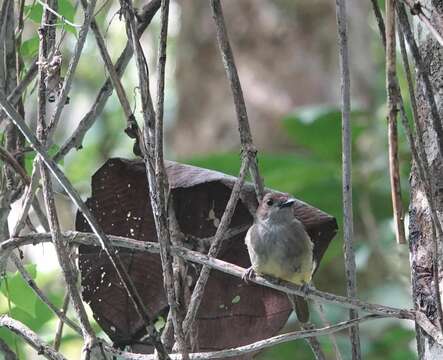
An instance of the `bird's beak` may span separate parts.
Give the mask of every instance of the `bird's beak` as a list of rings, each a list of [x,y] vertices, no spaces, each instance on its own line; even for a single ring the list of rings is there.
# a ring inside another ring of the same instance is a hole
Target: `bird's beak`
[[[279,208],[283,208],[292,206],[294,204],[295,200],[296,199],[290,198],[289,199],[279,204]]]

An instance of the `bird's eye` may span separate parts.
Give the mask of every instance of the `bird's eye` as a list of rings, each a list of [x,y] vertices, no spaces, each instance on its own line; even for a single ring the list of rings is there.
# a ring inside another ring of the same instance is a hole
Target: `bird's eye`
[[[268,199],[270,200],[267,200],[266,204],[269,206],[272,206],[274,202],[272,199]]]

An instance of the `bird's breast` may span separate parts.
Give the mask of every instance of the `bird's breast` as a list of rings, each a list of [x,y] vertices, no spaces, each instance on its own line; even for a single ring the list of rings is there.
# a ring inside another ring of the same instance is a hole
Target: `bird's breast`
[[[313,269],[313,261],[312,257],[313,251],[313,247],[309,237],[305,232],[301,233],[294,232],[292,228],[277,228],[261,227],[255,224],[248,232],[245,241],[248,248],[252,266],[257,273],[273,276],[299,285],[310,282]]]

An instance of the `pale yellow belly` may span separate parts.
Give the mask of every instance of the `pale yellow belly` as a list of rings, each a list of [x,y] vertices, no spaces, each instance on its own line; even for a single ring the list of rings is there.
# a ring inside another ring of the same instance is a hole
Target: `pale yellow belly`
[[[255,270],[257,273],[265,275],[270,275],[283,280],[291,282],[298,285],[308,284],[311,280],[312,276],[313,266],[312,262],[308,259],[301,264],[299,271],[295,272],[290,272],[286,271],[282,264],[274,261],[270,260],[263,264],[260,264]]]

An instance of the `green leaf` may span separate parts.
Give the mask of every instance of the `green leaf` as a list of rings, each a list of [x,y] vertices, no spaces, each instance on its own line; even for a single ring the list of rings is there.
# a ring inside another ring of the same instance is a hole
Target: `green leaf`
[[[31,58],[38,53],[39,44],[39,40],[38,36],[35,36],[25,41],[21,44],[20,53],[24,58]]]
[[[21,276],[18,272],[13,273],[7,273],[5,278],[1,279],[0,291],[14,304],[19,308],[28,314],[33,317],[35,316],[35,309],[37,298],[35,294]],[[37,273],[35,264],[31,264],[25,266],[27,270],[30,274],[33,279],[35,279]]]
[[[58,0],[58,13],[71,22],[74,22],[74,19],[76,10],[75,8],[69,0]],[[67,24],[64,24],[64,26],[68,32],[70,32],[74,34],[74,36],[77,32],[75,28]]]
[[[59,14],[71,22],[74,22],[74,20],[76,9],[69,0],[58,0],[58,6],[57,13]],[[41,4],[36,2],[35,4],[31,5],[26,5],[24,8],[25,17],[29,18],[34,22],[40,24],[41,22],[43,12],[43,8]],[[58,26],[64,26],[68,32],[75,34],[77,33],[76,29],[70,25],[63,23],[62,19],[57,19]]]
[[[35,22],[40,24],[41,22],[43,12],[43,8],[41,4],[36,2],[32,5],[25,5],[24,10],[25,18],[28,18]]]
[[[32,169],[34,158],[35,160],[36,152],[34,151],[30,151],[25,154],[24,162],[25,166],[26,174],[31,175],[32,173]],[[57,153],[60,148],[58,145],[54,144],[52,145],[51,145],[48,151],[48,156],[52,157]],[[58,162],[62,165],[63,165],[63,159]]]
[[[317,156],[323,159],[333,160],[337,162],[341,161],[341,111],[335,107],[320,105],[319,106],[300,107],[283,119],[283,124],[289,136],[294,140],[296,144],[305,148]],[[364,126],[358,121],[363,112],[359,111],[354,111],[351,115],[351,128],[354,142],[362,132]]]

